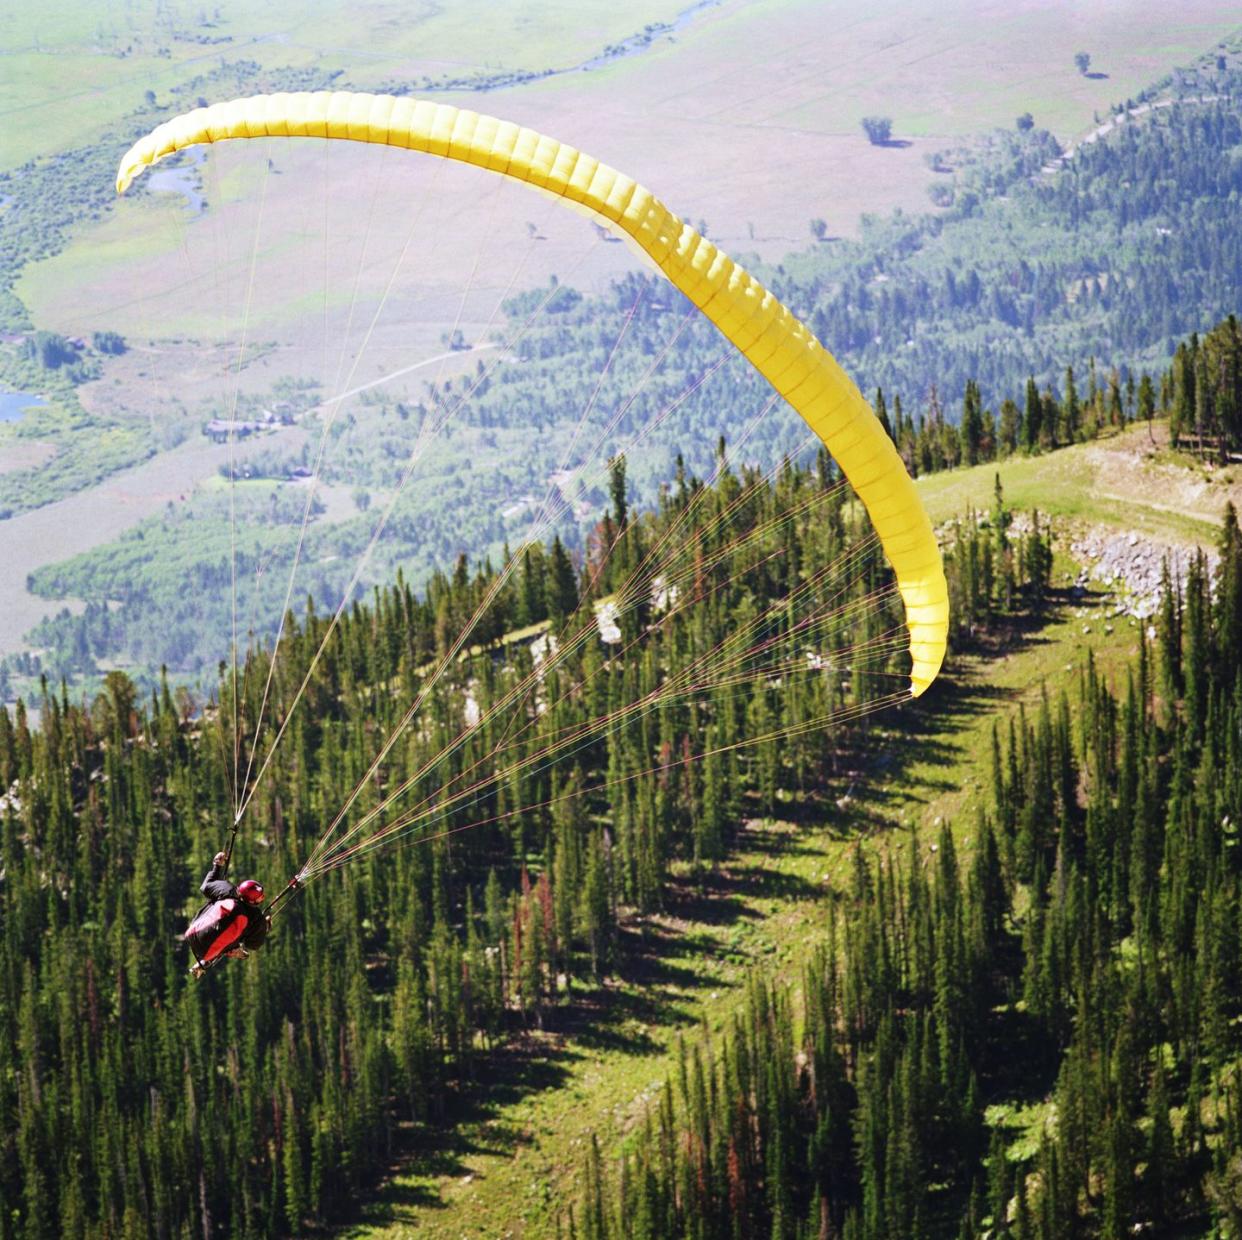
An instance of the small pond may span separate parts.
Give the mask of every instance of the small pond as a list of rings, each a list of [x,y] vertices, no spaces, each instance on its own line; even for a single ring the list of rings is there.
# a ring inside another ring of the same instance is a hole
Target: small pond
[[[178,194],[184,198],[193,216],[201,216],[204,206],[204,196],[198,169],[206,157],[206,149],[202,145],[189,148],[181,153],[177,163],[156,169],[147,175],[147,189],[157,192]]]
[[[18,422],[24,415],[26,410],[32,406],[41,406],[47,403],[41,396],[29,393],[0,390],[0,423],[7,422]]]

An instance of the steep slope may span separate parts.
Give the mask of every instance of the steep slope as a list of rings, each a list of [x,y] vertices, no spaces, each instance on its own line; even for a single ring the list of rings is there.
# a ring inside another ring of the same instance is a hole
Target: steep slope
[[[1141,622],[1122,614],[1125,589],[1092,580],[1075,590],[1083,566],[1072,550],[1090,530],[1129,538],[1137,530],[1149,556],[1197,545],[1214,548],[1225,503],[1241,498],[1230,481],[1209,478],[1195,462],[1167,452],[1159,425],[1153,447],[1143,426],[1110,439],[1001,465],[1006,501],[1019,511],[1037,505],[1056,519],[1056,603],[1043,623],[955,657],[944,682],[925,703],[880,717],[873,733],[873,754],[829,816],[751,821],[739,852],[704,891],[679,881],[668,915],[633,921],[626,934],[642,946],[641,964],[602,996],[596,1009],[569,1028],[533,1032],[519,1057],[504,1062],[501,1090],[489,1086],[467,1122],[446,1145],[434,1130],[414,1135],[415,1152],[401,1162],[353,1237],[552,1236],[568,1203],[576,1201],[591,1134],[599,1140],[605,1165],[611,1165],[677,1067],[679,1041],[701,1029],[722,1033],[745,1002],[745,981],[753,972],[795,983],[826,935],[826,899],[846,891],[855,854],[907,848],[911,831],[930,845],[943,822],[951,824],[964,856],[969,854],[977,810],[991,807],[991,733],[1024,706],[1033,717],[1045,690],[1052,696],[1076,685],[1090,657],[1104,676],[1135,658]],[[986,512],[994,501],[995,465],[930,476],[918,484],[937,521],[950,521],[969,507]]]

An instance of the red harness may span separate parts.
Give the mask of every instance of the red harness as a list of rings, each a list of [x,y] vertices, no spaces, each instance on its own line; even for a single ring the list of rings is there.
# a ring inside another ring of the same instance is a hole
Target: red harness
[[[200,964],[211,964],[238,942],[251,926],[250,914],[244,904],[233,898],[226,898],[209,905],[196,916],[186,931],[184,937]]]

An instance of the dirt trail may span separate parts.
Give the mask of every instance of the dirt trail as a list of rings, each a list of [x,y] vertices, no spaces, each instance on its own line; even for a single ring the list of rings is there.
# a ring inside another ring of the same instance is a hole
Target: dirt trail
[[[1242,508],[1242,467],[1193,462],[1189,455],[1174,453],[1170,447],[1167,424],[1155,424],[1150,433],[1145,426],[1137,426],[1117,436],[1079,449],[1094,474],[1092,491],[1120,501],[1217,524],[1228,502]]]
[[[1203,104],[1222,100],[1226,96],[1216,95],[1202,95],[1175,99],[1165,99],[1143,104],[1114,115],[1090,131],[1075,143],[1067,147],[1061,155],[1045,164],[1041,169],[1042,174],[1049,175],[1066,167],[1083,147],[1093,144],[1124,124],[1158,110],[1163,110],[1178,104]]]

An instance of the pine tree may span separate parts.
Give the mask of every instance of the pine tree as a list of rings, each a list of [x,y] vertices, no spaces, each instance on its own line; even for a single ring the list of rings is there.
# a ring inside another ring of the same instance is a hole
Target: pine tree
[[[962,457],[966,465],[973,466],[981,459],[983,431],[983,419],[980,393],[977,385],[973,379],[967,381],[965,392],[961,422]]]
[[[1024,439],[1023,446],[1027,453],[1035,452],[1041,445],[1044,431],[1042,407],[1037,386],[1033,377],[1028,380],[1025,398],[1025,408],[1022,422]]]

